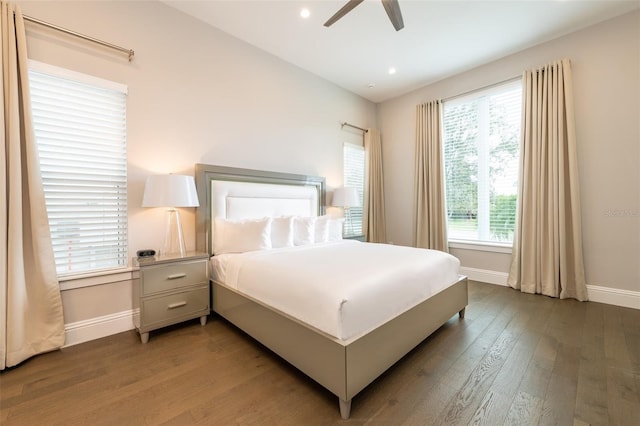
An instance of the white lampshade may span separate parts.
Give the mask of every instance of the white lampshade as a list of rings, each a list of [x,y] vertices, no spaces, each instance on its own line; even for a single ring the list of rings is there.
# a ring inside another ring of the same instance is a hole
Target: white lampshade
[[[332,206],[341,207],[360,207],[360,202],[356,188],[348,187],[342,187],[334,190],[332,202]]]
[[[170,174],[168,175],[152,175],[147,178],[143,196],[142,207],[198,207],[199,203],[194,180],[192,176]]]

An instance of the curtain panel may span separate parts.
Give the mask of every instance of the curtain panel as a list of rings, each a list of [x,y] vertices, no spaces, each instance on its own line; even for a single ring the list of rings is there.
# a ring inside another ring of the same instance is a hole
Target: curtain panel
[[[551,297],[574,298],[583,301],[587,300],[582,247],[580,195],[571,69],[569,60],[564,59],[545,66],[537,70],[525,71],[523,75],[523,111],[521,145],[521,157],[516,227],[508,285],[523,292],[543,294]]]
[[[417,247],[433,249],[448,252],[448,245],[446,223],[446,213],[442,143],[442,101],[437,101],[419,104],[416,108],[416,133],[415,166],[416,213],[415,217],[416,243]]]
[[[64,344],[64,325],[61,298],[54,260],[34,132],[32,127],[25,31],[23,17],[18,7],[12,3],[1,2],[0,28],[2,43],[2,137],[3,147],[0,151],[0,181],[3,205],[0,214],[0,240],[4,242],[0,249],[0,369],[13,366],[36,354],[59,348]]]
[[[377,243],[386,243],[385,203],[384,196],[381,137],[378,129],[368,129],[364,136],[365,158],[365,184],[363,218],[363,230],[367,241]]]

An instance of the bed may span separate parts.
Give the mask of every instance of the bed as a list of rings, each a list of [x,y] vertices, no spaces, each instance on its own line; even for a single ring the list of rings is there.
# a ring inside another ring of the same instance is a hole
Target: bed
[[[298,303],[294,300],[293,307],[278,304],[281,296],[260,294],[260,289],[277,289],[280,282],[286,281],[286,275],[277,275],[278,268],[263,268],[278,262],[283,265],[301,264],[316,256],[320,259],[335,252],[356,262],[363,256],[371,258],[381,249],[384,256],[395,253],[399,255],[394,264],[404,256],[423,252],[413,249],[346,241],[331,241],[308,248],[286,248],[247,253],[240,256],[219,255],[212,258],[212,268],[226,269],[227,273],[221,281],[214,272],[211,284],[212,310],[260,342],[338,397],[341,417],[347,419],[350,415],[352,398],[413,348],[457,313],[462,319],[468,300],[467,279],[448,270],[444,276],[440,266],[431,269],[435,275],[431,278],[437,285],[416,302],[404,299],[386,304],[391,306],[383,316],[364,323],[335,321],[320,312],[324,322],[317,322],[294,309]],[[324,215],[325,197],[325,179],[320,177],[289,174],[196,164],[196,184],[200,201],[196,221],[196,244],[198,250],[213,254],[216,243],[214,228],[220,235],[225,228],[218,224],[225,220],[247,220],[277,217],[316,217]],[[315,286],[320,290],[325,275],[315,272]],[[386,305],[374,309],[359,309],[363,312],[385,311]],[[448,255],[436,255],[439,261],[450,262]],[[358,305],[354,303],[351,318],[357,318]],[[313,280],[307,278],[308,291],[313,291]],[[365,304],[369,294],[362,294]],[[370,250],[364,254],[349,254]]]

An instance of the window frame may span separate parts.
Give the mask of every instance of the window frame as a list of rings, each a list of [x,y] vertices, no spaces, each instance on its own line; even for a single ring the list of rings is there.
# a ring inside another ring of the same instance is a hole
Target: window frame
[[[110,266],[95,266],[61,273],[60,266],[56,258],[56,266],[57,276],[62,288],[64,282],[85,281],[94,277],[99,277],[130,272],[129,259],[129,248],[130,236],[128,218],[128,208],[129,194],[128,187],[127,126],[126,122],[128,89],[126,85],[97,77],[29,59],[28,64],[28,73],[33,72],[101,89],[117,92],[124,96],[124,105],[122,105],[123,126],[120,130],[123,139],[121,146],[113,145],[122,151],[116,157],[117,168],[125,173],[114,179],[114,182],[123,182],[123,186],[116,186],[114,198],[118,200],[116,210],[120,212],[115,220],[119,225],[115,233],[116,241],[114,250],[116,254],[106,260],[101,258],[97,261],[118,263]],[[41,151],[36,130],[36,114],[34,110],[32,114],[34,122],[34,132],[39,159],[44,156]],[[43,184],[46,198],[47,194],[45,177],[43,177]],[[98,227],[98,232],[105,238],[107,234]],[[85,286],[71,284],[72,288]],[[50,210],[47,204],[47,213],[50,218]],[[54,239],[54,233],[52,228],[52,239]],[[95,247],[101,247],[98,242]],[[106,222],[99,225],[107,225]]]
[[[345,225],[343,229],[343,238],[353,238],[364,237],[364,189],[366,176],[365,175],[365,169],[366,155],[364,146],[362,145],[349,142],[343,142],[343,187],[355,187],[358,192],[360,203],[360,207],[350,207],[350,214],[353,214],[353,209],[359,210],[360,221],[359,219],[360,227],[360,231],[355,233],[347,233],[347,227],[346,223],[347,217],[345,210]],[[362,154],[362,168],[356,172],[361,172],[362,176],[362,184],[360,188],[349,183],[350,180],[347,175],[347,148],[352,149],[359,150]]]
[[[443,101],[443,106],[442,125],[443,133],[442,144],[443,142],[442,157],[443,165],[446,169],[445,130],[446,132],[445,119],[445,112],[446,104],[461,104],[483,96],[490,96],[494,95],[518,88],[521,93],[523,81],[521,77],[511,79],[453,97]],[[475,250],[488,252],[505,253],[509,254],[512,253],[513,239],[510,241],[502,241],[458,238],[450,236],[450,232],[448,232],[448,247],[456,249]],[[520,122],[520,131],[518,134],[518,144],[520,141],[520,137],[522,125],[521,115],[521,110],[518,115]],[[447,212],[446,216],[446,226],[449,227],[448,211],[448,207],[445,207]],[[518,157],[517,162],[519,165],[519,158],[521,154],[519,145],[517,155]],[[445,179],[445,203],[447,203],[446,186],[446,176]],[[519,195],[517,188],[516,190],[516,206]],[[515,178],[519,179],[519,167]],[[490,123],[485,124],[489,127]],[[517,215],[517,211],[513,214]]]

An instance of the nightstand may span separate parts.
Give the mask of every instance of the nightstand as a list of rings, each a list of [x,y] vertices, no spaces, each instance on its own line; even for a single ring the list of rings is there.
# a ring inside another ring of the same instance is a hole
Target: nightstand
[[[205,325],[210,312],[208,266],[209,255],[205,253],[199,253],[191,252],[184,257],[176,256],[163,256],[148,258],[134,258],[134,265],[139,268],[138,278],[133,281],[133,303],[134,309],[139,307],[139,314],[134,316],[134,324],[139,332],[142,343],[147,343],[149,338],[149,332],[156,329],[191,319],[200,317],[201,325]]]

